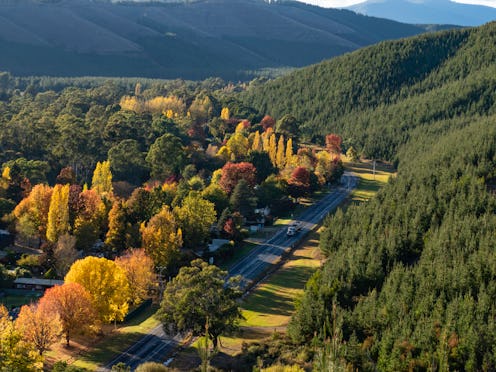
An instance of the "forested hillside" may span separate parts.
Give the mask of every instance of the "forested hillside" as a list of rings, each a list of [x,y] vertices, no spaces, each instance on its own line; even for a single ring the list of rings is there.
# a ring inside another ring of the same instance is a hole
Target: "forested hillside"
[[[272,101],[281,87],[298,90],[298,78],[308,77],[308,89],[317,88],[311,99],[303,93],[302,100],[310,106],[300,114],[307,117],[305,130],[331,128],[344,132],[349,138],[360,139],[362,146],[375,141],[376,156],[394,157],[398,163],[398,174],[372,201],[358,206],[353,206],[327,219],[320,245],[326,260],[322,268],[310,279],[288,331],[294,342],[322,346],[315,365],[318,370],[403,371],[494,370],[496,366],[494,347],[496,343],[496,249],[494,238],[496,231],[495,171],[496,167],[496,115],[493,47],[495,24],[476,29],[423,37],[400,42],[386,43],[306,70],[262,88]],[[253,101],[270,106],[262,97],[250,96]],[[435,59],[431,57],[437,46],[444,45]],[[324,84],[329,88],[329,95],[320,97]],[[326,109],[312,118],[309,111]],[[291,112],[298,114],[299,98]],[[388,68],[388,58],[396,63],[394,68]],[[405,51],[416,49],[409,60]],[[351,100],[345,106],[343,95]],[[274,105],[274,112],[284,106]],[[393,57],[402,55],[401,61]]]
[[[262,0],[216,0],[176,3],[148,2],[144,3],[79,0],[44,1],[0,1],[0,70],[7,70],[16,75],[84,76],[140,76],[145,77],[203,79],[211,76],[247,80],[255,74],[255,70],[303,66],[384,40],[409,36],[425,32],[425,28],[377,18],[362,16],[346,10],[326,9],[295,2],[275,2],[270,4]]]
[[[276,116],[283,112],[293,114],[301,123],[300,128],[304,137],[311,139],[331,130],[342,134],[346,145],[352,145],[367,156],[393,160],[399,145],[408,142],[410,130],[419,127],[426,127],[439,120],[462,116],[494,112],[496,80],[496,69],[494,62],[496,51],[493,47],[496,41],[496,22],[483,27],[430,34],[399,41],[385,42],[298,71],[247,92],[244,98],[247,103],[262,111]]]

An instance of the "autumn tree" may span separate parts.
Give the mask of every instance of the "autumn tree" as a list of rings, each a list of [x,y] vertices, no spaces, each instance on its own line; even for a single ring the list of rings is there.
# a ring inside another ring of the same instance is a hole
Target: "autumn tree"
[[[128,280],[130,292],[130,302],[133,304],[138,304],[149,297],[150,290],[153,286],[157,279],[155,274],[153,261],[150,256],[146,253],[144,249],[132,249],[127,251],[121,256],[116,258],[115,263],[125,271]]]
[[[64,186],[57,184],[53,189],[49,206],[47,224],[47,230],[46,234],[47,238],[50,242],[56,242],[60,236],[68,232],[69,230],[69,208],[68,204],[69,194],[69,185]]]
[[[285,144],[284,137],[282,134],[279,138],[277,147],[276,158],[276,166],[280,169],[284,168],[286,164],[285,151]]]
[[[96,167],[93,174],[92,181],[92,185],[91,189],[96,191],[98,195],[107,195],[112,193],[112,175],[110,167],[110,161],[105,161],[101,162],[97,162]]]
[[[321,178],[321,183],[332,183],[338,181],[343,173],[344,170],[339,156],[334,156],[326,151],[322,151],[316,154],[317,164],[315,170],[316,174]]]
[[[292,165],[294,161],[293,160],[293,142],[292,138],[289,138],[286,144],[286,148],[285,155],[286,165]]]
[[[246,162],[236,163],[230,163],[226,163],[222,169],[222,175],[219,181],[219,185],[226,193],[230,194],[236,185],[241,179],[245,179],[249,185],[253,187],[256,181],[256,168],[250,163]]]
[[[230,113],[229,108],[225,107],[223,107],[221,111],[221,113],[220,117],[222,120],[226,120],[226,121],[230,119]]]
[[[197,193],[190,193],[183,201],[181,207],[176,207],[174,210],[174,214],[183,234],[184,246],[191,248],[196,248],[204,243],[209,238],[211,226],[216,220],[216,216],[215,205],[211,202],[203,198]]]
[[[214,265],[210,265],[200,259],[191,262],[191,267],[184,267],[180,269],[179,273],[172,281],[167,284],[161,306],[158,312],[158,317],[162,322],[166,331],[172,334],[179,332],[190,332],[196,336],[201,336],[208,332],[208,336],[212,341],[215,349],[217,347],[218,339],[221,334],[231,331],[236,327],[238,320],[242,317],[237,300],[241,294],[237,286],[239,278],[227,280],[227,272],[220,269]]]
[[[266,131],[270,128],[274,128],[276,122],[271,116],[267,115],[261,120],[261,122],[260,123],[265,131]]]
[[[291,177],[288,181],[288,190],[291,196],[295,197],[296,199],[309,193],[310,187],[310,172],[307,168],[303,167],[296,167],[292,173]]]
[[[164,206],[161,211],[151,218],[147,224],[143,224],[141,228],[142,240],[143,247],[147,253],[153,260],[155,265],[170,268],[179,256],[179,250],[183,243],[182,236],[182,232],[178,225],[174,216],[168,206]]]
[[[276,157],[277,159],[277,149],[276,134],[274,133],[270,135],[269,140],[269,144],[268,153],[271,161],[274,166],[277,166]]]
[[[329,134],[325,137],[326,149],[330,154],[336,155],[340,155],[341,153],[341,149],[342,139],[339,135],[335,134]]]
[[[79,256],[79,254],[76,248],[76,238],[73,236],[66,233],[59,238],[54,248],[53,253],[54,263],[54,267],[59,277],[64,277],[69,270],[72,264],[76,261]]]
[[[262,139],[260,135],[259,131],[256,131],[254,135],[253,141],[251,149],[253,150],[251,151],[261,152],[263,149]]]
[[[227,149],[229,150],[229,154],[231,154],[235,160],[241,159],[247,155],[249,148],[249,143],[247,138],[243,134],[238,132],[233,134],[229,139],[226,144]]]
[[[114,321],[122,321],[128,312],[129,286],[125,271],[121,268],[113,261],[103,258],[89,256],[75,262],[71,267],[65,278],[65,283],[77,283],[83,286],[91,296],[93,305],[101,320],[108,323]]]
[[[116,201],[112,206],[108,216],[109,223],[108,225],[108,229],[105,240],[105,245],[110,252],[117,253],[121,252],[126,249],[127,235],[127,218],[125,210],[122,201]]]
[[[48,215],[52,193],[52,188],[47,185],[39,184],[34,186],[29,195],[22,200],[14,209],[14,214],[17,220],[16,230],[25,236],[32,237],[36,236],[43,239],[46,235],[46,232],[48,220]]]
[[[50,346],[59,340],[62,329],[61,321],[58,315],[49,311],[51,310],[42,304],[31,304],[22,306],[15,324],[22,334],[24,339],[33,344],[40,355],[50,348]]]
[[[349,161],[354,162],[358,160],[359,158],[358,154],[354,148],[353,146],[350,146],[346,152],[346,155],[349,160]]]
[[[46,290],[43,296],[40,300],[40,305],[46,308],[53,314],[57,314],[60,320],[62,327],[62,332],[65,338],[66,344],[69,347],[70,340],[73,335],[82,333],[87,330],[96,323],[97,314],[93,305],[93,301],[89,292],[81,284],[68,282],[60,286],[53,287]]]
[[[76,183],[76,175],[73,168],[71,167],[66,167],[62,168],[58,175],[56,179],[57,183],[64,185],[67,184],[71,185]]]
[[[104,226],[107,212],[106,206],[99,195],[93,188],[80,193],[79,198],[79,202],[77,214],[74,225],[74,235],[77,240],[77,245],[78,249],[87,250],[97,241]]]
[[[21,333],[10,318],[8,311],[1,303],[0,306],[0,371],[10,372],[11,371],[41,372],[43,370],[40,356],[33,344],[24,339]]]

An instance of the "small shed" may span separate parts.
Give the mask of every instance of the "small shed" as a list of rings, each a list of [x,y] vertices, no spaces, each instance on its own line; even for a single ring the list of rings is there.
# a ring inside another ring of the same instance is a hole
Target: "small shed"
[[[15,289],[32,290],[41,291],[52,287],[56,285],[60,285],[65,284],[63,280],[46,279],[36,278],[16,278],[13,283]]]

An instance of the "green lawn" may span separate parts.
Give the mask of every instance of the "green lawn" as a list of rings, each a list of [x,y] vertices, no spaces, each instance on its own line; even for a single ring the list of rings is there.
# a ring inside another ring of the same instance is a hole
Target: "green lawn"
[[[7,309],[11,309],[15,307],[20,307],[37,301],[42,294],[38,292],[28,292],[24,295],[9,295],[0,298],[0,304],[3,304]]]
[[[279,270],[269,277],[267,281],[257,286],[255,290],[246,297],[241,306],[245,318],[240,325],[244,326],[267,327],[280,327],[286,325],[294,311],[294,302],[298,297],[302,295],[305,284],[309,278],[320,264],[318,246],[319,232],[312,232],[308,237],[307,242],[304,247],[297,249],[284,265]]]
[[[73,364],[74,366],[86,368],[91,371],[95,370],[111,361],[117,355],[129,347],[136,342],[160,323],[154,316],[157,306],[151,306],[142,313],[133,319],[119,327],[101,341],[91,347],[90,351],[82,354],[78,358]],[[52,355],[58,359],[60,359],[60,355]]]
[[[394,177],[395,174],[393,169],[389,167],[381,165],[376,166],[376,171],[374,176],[372,166],[370,162],[355,163],[345,162],[345,168],[359,178],[359,183],[357,187],[350,196],[350,203],[357,204],[368,200],[374,196],[381,187],[385,185],[390,177]]]

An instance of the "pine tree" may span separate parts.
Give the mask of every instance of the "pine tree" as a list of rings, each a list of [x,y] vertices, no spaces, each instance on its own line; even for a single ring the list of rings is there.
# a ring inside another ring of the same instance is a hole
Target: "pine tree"
[[[286,164],[285,153],[285,144],[284,137],[285,136],[281,135],[278,142],[276,156],[276,166],[280,169],[284,168],[285,164]]]
[[[60,236],[68,232],[69,230],[69,207],[68,203],[69,199],[69,185],[63,185],[57,184],[54,188],[52,194],[48,213],[47,230],[46,234],[47,238],[50,242],[56,242]]]

